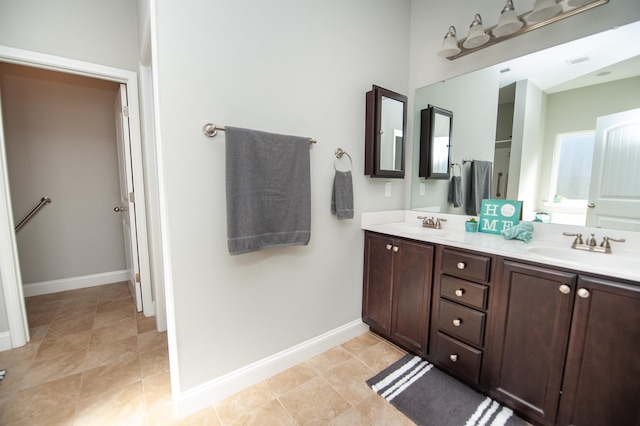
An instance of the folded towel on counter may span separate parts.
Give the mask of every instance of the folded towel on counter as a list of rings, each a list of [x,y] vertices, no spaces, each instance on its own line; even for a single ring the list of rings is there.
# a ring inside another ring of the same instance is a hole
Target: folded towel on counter
[[[452,176],[450,182],[448,198],[448,202],[453,204],[454,207],[462,207],[462,199],[461,176]]]
[[[233,255],[256,251],[276,246],[307,245],[310,239],[311,200],[310,193],[310,171],[309,138],[281,135],[226,126],[226,183],[228,250]]]
[[[492,176],[492,162],[475,160],[471,164],[470,175],[469,201],[467,207],[467,215],[478,216],[480,211],[482,200],[491,198]]]
[[[532,238],[532,232],[534,231],[534,227],[532,223],[528,222],[521,222],[520,224],[504,229],[501,232],[505,239],[516,239],[521,240],[525,242],[529,242]]]
[[[336,214],[337,219],[351,219],[354,217],[353,194],[352,176],[351,171],[335,171],[334,182],[332,191],[331,206],[331,210],[332,214]]]

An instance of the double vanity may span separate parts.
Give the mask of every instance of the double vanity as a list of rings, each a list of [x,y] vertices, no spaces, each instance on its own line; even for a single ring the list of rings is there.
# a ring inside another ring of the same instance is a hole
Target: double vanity
[[[508,240],[500,235],[464,232],[465,216],[430,213],[425,214],[446,220],[441,229],[423,227],[419,211],[392,211],[362,214],[361,228],[365,231],[363,318],[371,330],[410,352],[418,354],[460,380],[515,410],[519,415],[534,425],[640,425],[640,256],[640,233],[536,223],[531,242]],[[599,243],[605,237],[611,237],[611,254],[571,249],[574,238],[564,233],[583,233],[585,239],[593,232]],[[627,240],[613,243],[614,238]]]

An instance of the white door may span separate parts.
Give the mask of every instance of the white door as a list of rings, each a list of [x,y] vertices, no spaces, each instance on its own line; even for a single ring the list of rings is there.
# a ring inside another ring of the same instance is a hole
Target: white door
[[[138,312],[143,310],[140,280],[140,268],[139,263],[135,213],[135,195],[133,185],[128,111],[126,85],[121,84],[114,106],[115,111],[120,185],[120,204],[114,207],[114,211],[121,216],[123,230],[127,271],[127,276],[130,291]]]
[[[640,231],[640,197],[640,109],[636,109],[597,118],[596,132],[592,172],[587,213],[587,226],[636,231]]]

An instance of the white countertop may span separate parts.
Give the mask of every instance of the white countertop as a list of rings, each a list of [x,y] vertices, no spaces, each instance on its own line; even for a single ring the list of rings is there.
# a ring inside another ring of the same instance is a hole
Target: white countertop
[[[466,249],[571,269],[578,272],[591,273],[635,281],[640,285],[640,233],[573,226],[569,225],[546,224],[534,222],[533,238],[528,243],[518,240],[507,240],[501,235],[477,232],[475,233],[465,232],[464,224],[468,216],[403,210],[363,213],[361,217],[361,229],[390,235]],[[592,232],[599,244],[604,236],[612,238],[625,238],[625,242],[610,242],[613,252],[609,254],[570,249],[574,237],[564,236],[562,232],[581,233],[584,241]],[[440,230],[422,227],[422,220],[417,216],[426,216],[446,219]]]

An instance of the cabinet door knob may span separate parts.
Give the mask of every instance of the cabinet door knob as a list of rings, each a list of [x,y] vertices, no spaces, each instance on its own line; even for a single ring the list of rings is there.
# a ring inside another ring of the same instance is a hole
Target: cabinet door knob
[[[391,244],[387,244],[386,247],[387,250],[391,250],[393,246]]]
[[[459,289],[455,290],[455,295],[459,297],[462,297],[464,293],[464,290],[462,289]]]
[[[467,265],[463,262],[461,261],[457,263],[457,268],[461,270],[463,270],[466,266]]]
[[[452,321],[452,322],[454,326],[458,327],[462,324],[462,320],[457,318]]]
[[[590,294],[590,292],[585,288],[580,288],[577,292],[578,296],[582,298],[589,298]]]
[[[449,357],[452,362],[457,362],[458,358],[458,355],[456,354],[451,354]]]
[[[563,284],[564,285],[559,286],[559,291],[564,294],[569,294],[571,292],[571,288],[567,285]]]
[[[397,252],[399,251],[399,247],[398,246],[394,246],[393,248],[393,252]]]

